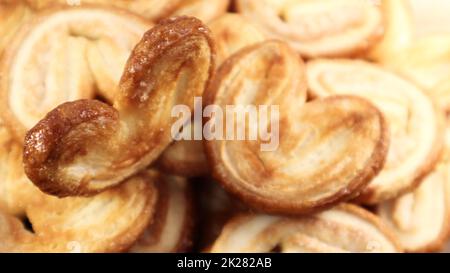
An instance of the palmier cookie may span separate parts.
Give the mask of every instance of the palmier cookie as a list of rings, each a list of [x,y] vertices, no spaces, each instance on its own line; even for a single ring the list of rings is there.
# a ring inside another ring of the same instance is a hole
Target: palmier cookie
[[[96,4],[108,5],[126,9],[141,15],[150,20],[154,21],[158,21],[167,17],[178,15],[186,15],[195,17],[207,22],[219,16],[225,12],[229,4],[229,0],[132,0],[134,1],[126,0],[78,0],[75,5]],[[71,5],[70,1],[64,0],[25,0],[35,9],[43,9],[58,5]]]
[[[193,194],[190,183],[186,179],[181,177],[164,175],[154,171],[150,174],[154,176],[157,182],[158,196],[158,200],[155,207],[155,212],[154,219],[130,250],[130,252],[148,253],[181,252],[189,251],[192,246],[193,238],[194,216],[195,218],[193,199]]]
[[[237,10],[260,28],[269,37],[283,40],[287,42],[304,57],[341,56],[351,56],[360,54],[369,48],[383,36],[383,15],[381,9],[370,1],[350,0],[318,0],[314,1],[292,0],[273,1],[269,0],[236,0]]]
[[[32,232],[25,229],[18,219],[3,212],[0,213],[0,252],[117,252],[127,250],[137,239],[147,226],[154,213],[157,193],[152,177],[142,173],[131,178],[119,186],[90,198],[74,197],[60,199],[47,195],[45,199],[32,205],[27,208],[27,215],[32,227]]]
[[[334,97],[305,104],[306,98],[306,80],[304,64],[295,52],[286,44],[276,41],[268,41],[244,49],[231,57],[220,67],[204,96],[204,105],[211,105],[225,110],[229,104],[255,108],[255,113],[260,112],[260,122],[252,122],[246,125],[247,113],[243,117],[230,120],[224,115],[224,121],[220,121],[220,115],[213,114],[206,118],[205,128],[212,128],[233,122],[233,127],[243,128],[247,137],[242,140],[237,138],[217,137],[204,141],[207,155],[214,177],[229,191],[239,197],[250,206],[272,213],[293,214],[301,214],[329,206],[352,197],[366,186],[370,179],[375,176],[382,167],[387,152],[388,134],[385,122],[380,112],[366,100],[350,96]],[[247,136],[254,134],[255,130],[263,131],[267,129],[268,134],[260,133],[255,140]],[[271,107],[265,113],[259,109],[263,106]],[[278,116],[275,110],[279,107]]]
[[[362,202],[373,204],[396,197],[416,187],[425,175],[431,171],[438,160],[443,146],[443,136],[444,132],[443,115],[434,105],[430,98],[426,95],[412,83],[381,67],[367,62],[355,60],[330,60],[321,59],[312,61],[307,64],[308,85],[311,97],[322,98],[342,94],[356,95],[366,98],[379,107],[388,122],[391,139],[387,161],[381,173],[373,180],[360,198]]]
[[[183,128],[182,134],[188,134],[183,140],[172,143],[161,156],[158,162],[158,167],[164,171],[173,174],[191,177],[208,175],[209,171],[201,140],[184,140],[194,135],[194,131],[196,127],[202,129],[201,120],[194,120]],[[265,39],[263,34],[242,16],[238,14],[234,14],[228,13],[216,19],[209,24],[216,45],[217,53],[217,63],[220,64],[233,54],[245,47],[256,43],[261,42]]]
[[[62,197],[66,196],[91,195],[118,184],[126,178],[145,168],[161,155],[172,141],[171,126],[177,120],[171,116],[172,107],[176,105],[184,105],[193,110],[194,97],[201,96],[214,69],[214,46],[208,28],[197,19],[188,17],[176,17],[162,22],[147,32],[132,52],[125,68],[113,106],[94,100],[80,100],[60,105],[51,112],[26,134],[24,153],[24,165],[27,176],[44,192]]]
[[[450,234],[450,146],[450,132],[449,123],[447,120],[446,141],[445,154],[437,166],[424,180],[418,188],[395,199],[381,203],[378,207],[377,212],[383,221],[388,224],[395,233],[401,244],[406,251],[413,252],[436,251],[441,250],[444,246]]]
[[[55,9],[36,15],[21,28],[4,52],[4,56],[0,64],[1,73],[0,84],[0,103],[2,110],[0,114],[6,124],[13,132],[16,139],[21,142],[24,138],[26,131],[31,128],[52,109],[63,102],[84,98],[92,98],[97,90],[105,97],[110,99],[114,97],[116,87],[129,54],[144,32],[150,28],[150,23],[131,13],[117,9],[91,6],[80,8]]]
[[[255,252],[270,252],[275,251],[295,253],[307,253],[372,252],[397,252],[402,251],[391,230],[385,226],[379,218],[367,211],[354,205],[342,204],[337,207],[327,211],[301,218],[292,218],[259,214],[251,214],[238,216],[232,219],[224,228],[220,236],[211,248],[211,252],[217,253],[236,252],[250,253]]]

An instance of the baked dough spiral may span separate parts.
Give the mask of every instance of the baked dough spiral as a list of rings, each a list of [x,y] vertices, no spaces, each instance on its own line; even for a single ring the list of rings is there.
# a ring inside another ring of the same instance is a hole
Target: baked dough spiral
[[[442,249],[446,242],[450,233],[450,126],[450,122],[447,120],[446,141],[446,147],[444,155],[437,167],[428,175],[417,189],[398,198],[379,204],[377,212],[382,220],[390,226],[406,251],[412,252],[437,251]]]
[[[52,109],[63,102],[84,98],[92,98],[96,90],[105,97],[112,99],[118,82],[129,54],[144,32],[150,28],[150,23],[132,13],[112,8],[90,6],[81,8],[55,9],[36,15],[20,29],[5,51],[0,66],[0,104],[2,108],[1,114],[5,123],[13,132],[18,141],[23,141],[26,131],[32,127]]]
[[[194,224],[194,206],[191,186],[185,178],[174,176],[168,176],[154,171],[152,174],[157,182],[158,194],[158,200],[155,207],[155,212],[154,219],[130,250],[130,252],[147,253],[157,253],[180,252],[188,251],[192,246],[192,235]]]
[[[383,16],[381,10],[369,1],[349,0],[317,0],[313,1],[303,0],[236,0],[237,11],[248,18],[270,37],[286,41],[303,56],[308,57],[339,56],[357,55],[365,51],[383,35]]]
[[[283,252],[299,253],[362,252],[397,252],[401,250],[392,232],[374,215],[363,209],[353,205],[343,204],[335,208],[315,215],[301,218],[290,218],[258,214],[252,214],[239,216],[231,220],[224,228],[220,236],[212,247],[211,252],[217,253],[236,252],[250,253],[255,252],[270,252],[276,248]]]
[[[233,14],[229,13],[222,16],[213,21],[209,24],[216,46],[216,60],[219,65],[234,53],[245,47],[265,40],[264,35],[242,16],[237,14]],[[162,155],[158,161],[158,166],[164,171],[172,174],[190,177],[203,176],[208,174],[209,170],[203,147],[202,141],[196,140],[183,140],[176,141],[170,145]],[[200,121],[194,120],[184,128],[182,134],[188,134],[193,135],[195,126],[202,128],[202,124],[195,124]]]
[[[365,203],[373,204],[396,197],[414,188],[426,174],[430,172],[439,159],[443,145],[444,118],[442,113],[435,108],[430,98],[414,85],[377,65],[362,61],[354,60],[319,60],[310,61],[307,65],[307,74],[310,93],[314,98],[321,98],[341,94],[357,95],[368,99],[380,108],[387,120],[391,136],[391,143],[386,163],[382,171],[369,185],[361,199]]]
[[[229,4],[229,0],[131,0],[80,0],[76,1],[76,5],[93,4],[97,4],[110,5],[121,8],[124,8],[141,15],[153,21],[158,21],[167,17],[178,15],[186,15],[198,18],[205,22],[207,22],[219,16],[225,12]],[[27,0],[30,5],[35,9],[42,9],[54,6],[55,5],[67,5],[71,1],[63,0]]]
[[[214,69],[214,49],[209,30],[198,19],[187,17],[178,17],[164,21],[148,31],[134,49],[129,59],[119,85],[119,90],[115,98],[113,107],[95,100],[80,100],[60,105],[51,112],[26,134],[24,148],[24,165],[27,176],[44,192],[59,196],[93,195],[115,185],[136,172],[145,168],[156,159],[172,141],[171,128],[175,118],[171,117],[171,108],[176,105],[186,105],[193,109],[194,97],[201,96]]]
[[[45,199],[32,205],[27,208],[27,215],[32,226],[33,232],[26,230],[18,219],[0,211],[0,252],[117,252],[126,250],[132,245],[147,226],[154,213],[157,194],[152,178],[143,173],[133,177],[117,187],[90,198],[75,197],[60,199],[47,195]]]
[[[305,67],[298,55],[288,46],[282,42],[268,41],[244,49],[231,57],[221,66],[204,95],[204,105],[215,105],[222,109],[226,109],[226,105],[255,106],[279,106],[279,136],[279,146],[273,151],[261,151],[261,145],[267,142],[259,135],[257,140],[205,140],[206,153],[215,177],[227,189],[239,197],[250,206],[272,213],[291,214],[299,214],[329,206],[353,196],[365,186],[374,175],[382,168],[388,145],[388,135],[384,119],[378,110],[365,100],[354,97],[334,97],[305,104],[306,94]],[[217,119],[218,115],[211,115],[206,124],[218,124]],[[272,123],[268,122],[259,125],[259,129],[270,128]],[[242,120],[234,119],[233,126],[242,124]],[[246,135],[250,129],[245,122]],[[222,124],[231,123],[225,119]]]

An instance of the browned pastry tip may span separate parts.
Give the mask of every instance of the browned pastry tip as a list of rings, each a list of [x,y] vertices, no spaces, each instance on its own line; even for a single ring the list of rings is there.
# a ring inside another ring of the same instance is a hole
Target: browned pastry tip
[[[381,222],[378,217],[363,209],[353,205],[342,204],[334,208],[317,214],[299,218],[292,218],[259,214],[249,214],[238,216],[229,221],[210,250],[214,253],[243,252],[247,253],[258,252],[271,252],[275,250],[291,253],[334,253],[351,252],[355,253],[380,252],[402,252],[401,248],[391,230]]]
[[[154,178],[144,173],[132,177],[119,186],[90,198],[78,197],[73,197],[61,199],[47,195],[44,199],[34,203],[27,208],[27,215],[32,227],[32,231],[27,231],[17,219],[3,212],[0,213],[0,233],[2,244],[0,244],[0,252],[94,252],[118,252],[127,250],[139,237],[153,217],[157,195]]]
[[[307,67],[308,84],[310,95],[315,98],[323,98],[328,96],[345,95],[355,95],[368,99],[380,109],[386,119],[391,136],[391,142],[386,163],[383,169],[364,191],[359,201],[369,204],[374,204],[394,198],[417,187],[422,180],[436,166],[442,152],[445,126],[443,113],[427,95],[415,85],[382,66],[361,60],[339,59],[318,59],[308,62]]]
[[[151,175],[155,176],[157,182],[158,194],[158,200],[155,207],[155,212],[154,219],[145,230],[129,251],[137,253],[151,253],[184,252],[191,250],[193,242],[193,235],[195,221],[194,198],[191,185],[187,179],[181,177],[164,175],[164,174],[152,171]]]
[[[187,17],[177,17],[163,21],[147,32],[134,49],[127,63],[112,107],[97,101],[81,100],[63,104],[52,111],[32,129],[27,133],[24,146],[24,162],[26,173],[35,184],[44,191],[61,197],[77,195],[91,195],[102,191],[121,182],[127,177],[145,168],[157,158],[172,141],[171,127],[174,120],[171,116],[171,106],[182,104],[193,109],[194,97],[201,96],[214,69],[214,47],[208,28],[198,19]]]
[[[349,96],[333,97],[305,104],[306,92],[305,67],[296,53],[286,44],[276,41],[267,41],[241,50],[230,58],[221,66],[204,95],[205,105],[216,105],[226,110],[226,105],[258,106],[262,105],[279,107],[279,120],[274,119],[275,123],[268,123],[259,124],[260,129],[269,126],[273,128],[272,135],[273,150],[263,150],[263,144],[270,144],[259,137],[255,140],[223,140],[219,139],[204,141],[208,158],[215,178],[229,191],[237,196],[250,206],[270,213],[291,214],[302,214],[327,207],[353,197],[364,188],[371,179],[381,170],[387,153],[388,141],[388,131],[383,117],[377,108],[364,99]],[[217,122],[216,115],[205,120],[213,124]],[[242,119],[232,124],[246,125]],[[224,119],[223,124],[230,123]]]
[[[262,0],[236,0],[237,11],[245,16],[271,38],[280,39],[288,43],[303,56],[308,58],[321,57],[355,56],[365,52],[382,37],[384,28],[383,12],[373,1],[347,0],[332,1],[324,0],[309,1],[295,0],[282,0],[278,1]]]

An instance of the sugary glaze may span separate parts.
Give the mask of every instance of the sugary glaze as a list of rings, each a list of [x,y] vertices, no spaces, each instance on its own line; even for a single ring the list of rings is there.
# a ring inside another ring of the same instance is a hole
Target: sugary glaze
[[[76,2],[79,4],[95,4],[110,5],[121,8],[127,9],[153,21],[158,21],[167,17],[178,15],[186,15],[195,17],[207,22],[219,16],[225,12],[229,4],[229,0],[113,0],[81,0]],[[55,5],[65,5],[70,4],[70,1],[64,0],[25,0],[35,9],[42,9],[54,6]]]
[[[449,121],[447,121],[446,140],[446,146],[444,155],[436,168],[428,175],[417,189],[393,200],[382,203],[378,206],[378,214],[384,222],[390,226],[406,251],[413,252],[436,251],[442,249],[450,234],[450,146],[450,134]]]
[[[0,211],[0,252],[117,252],[126,250],[134,243],[147,226],[154,213],[157,194],[152,178],[144,173],[133,177],[119,186],[90,198],[75,197],[60,199],[47,195],[45,199],[28,206],[27,215],[32,227],[32,232],[25,229],[18,219]]]
[[[364,202],[372,204],[399,196],[401,194],[414,188],[426,174],[430,172],[438,161],[443,145],[443,114],[435,108],[430,98],[414,85],[393,73],[379,66],[362,61],[354,60],[330,60],[321,59],[312,61],[307,64],[308,83],[311,96],[319,98],[341,94],[357,95],[368,99],[380,108],[387,121],[391,136],[391,143],[386,164],[381,172],[369,185],[360,199]]]
[[[23,141],[26,131],[32,127],[52,109],[63,102],[93,97],[97,91],[106,98],[112,99],[125,64],[132,49],[139,40],[144,32],[150,28],[151,24],[139,17],[125,11],[112,8],[90,6],[81,8],[55,9],[36,15],[19,30],[5,50],[0,66],[2,76],[0,80],[0,103],[2,110],[0,114],[8,127],[14,132],[15,138],[19,141]]]
[[[59,196],[93,195],[119,183],[136,172],[145,168],[156,159],[172,141],[171,126],[175,119],[171,117],[172,106],[182,104],[193,108],[194,96],[201,96],[214,69],[214,53],[213,44],[208,28],[195,18],[179,17],[163,21],[147,32],[132,52],[121,79],[113,107],[95,100],[80,100],[63,104],[53,110],[25,135],[24,164],[27,176],[44,192]]]
[[[225,109],[227,105],[258,105],[279,106],[279,145],[272,151],[261,151],[262,144],[268,144],[260,136],[255,140],[213,140],[204,142],[208,158],[214,176],[226,189],[239,197],[250,206],[272,213],[291,214],[300,214],[326,207],[354,196],[375,176],[382,167],[387,152],[388,140],[387,128],[380,112],[367,101],[359,98],[347,96],[329,98],[305,104],[306,98],[306,84],[304,64],[295,52],[283,42],[268,41],[244,49],[231,57],[221,66],[204,95],[204,103]],[[217,115],[206,119],[208,123],[215,124]],[[259,124],[260,129],[271,126],[268,118],[266,123]],[[234,120],[234,124],[241,124],[242,120]],[[245,123],[247,134],[250,127]]]
[[[335,208],[321,213],[301,218],[291,218],[258,214],[241,215],[232,219],[225,227],[220,236],[211,248],[212,253],[223,253],[230,252],[235,253],[270,252],[274,250],[291,253],[327,253],[356,252],[360,253],[375,252],[397,252],[402,251],[391,231],[374,215],[365,210],[353,205],[343,204]]]
[[[158,193],[158,200],[155,207],[155,212],[154,219],[130,250],[130,252],[149,253],[157,253],[182,252],[190,250],[192,243],[192,236],[195,214],[194,216],[193,193],[191,187],[186,178],[164,175],[156,172],[152,172],[157,182]]]
[[[380,8],[369,1],[351,0],[267,0],[236,0],[237,11],[245,16],[262,30],[269,37],[283,40],[287,42],[303,56],[308,57],[339,56],[351,56],[361,54],[376,42],[383,35],[383,16]]]

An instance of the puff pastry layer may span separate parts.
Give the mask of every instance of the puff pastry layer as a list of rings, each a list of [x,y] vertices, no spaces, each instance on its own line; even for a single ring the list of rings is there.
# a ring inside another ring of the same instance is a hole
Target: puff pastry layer
[[[112,107],[96,100],[81,100],[63,104],[52,110],[49,114],[27,133],[24,151],[24,163],[27,176],[44,192],[59,196],[93,195],[119,183],[136,172],[145,168],[156,159],[172,141],[171,128],[175,118],[171,117],[172,106],[182,104],[193,108],[194,96],[201,96],[214,69],[214,49],[209,30],[198,19],[187,17],[178,17],[164,21],[148,31],[134,49],[127,63]]]
[[[240,252],[248,253],[255,252],[270,252],[277,249],[281,252],[302,253],[306,252],[311,253],[368,252],[399,252],[401,249],[391,231],[374,215],[354,205],[343,204],[333,209],[314,215],[302,218],[290,218],[257,214],[244,215],[233,218],[225,227],[220,236],[212,247],[211,252],[218,253],[231,252],[235,253]]]
[[[104,97],[112,99],[126,61],[132,49],[144,32],[150,28],[150,23],[132,13],[112,8],[90,6],[85,8],[53,9],[35,16],[22,27],[14,37],[5,51],[0,66],[2,76],[0,80],[0,104],[2,108],[1,115],[6,124],[13,132],[18,141],[23,141],[26,131],[32,127],[52,109],[63,102],[84,98],[92,98],[97,90]]]
[[[388,140],[387,129],[383,118],[377,109],[365,100],[354,97],[334,97],[305,104],[306,94],[305,67],[295,52],[283,42],[268,41],[244,49],[231,57],[220,68],[204,96],[205,105],[215,105],[226,110],[226,105],[257,106],[261,105],[278,106],[280,110],[279,117],[279,144],[274,151],[261,151],[261,144],[268,144],[259,137],[255,140],[218,140],[204,141],[207,154],[215,178],[229,190],[251,206],[273,213],[294,214],[306,213],[352,197],[366,185],[369,181],[382,167],[387,150]],[[259,129],[271,126],[270,122],[259,124]],[[212,116],[206,121],[215,124],[217,116]],[[234,119],[233,126],[244,121]],[[247,134],[250,126],[246,123]],[[230,123],[225,119],[222,124]]]
[[[237,11],[250,19],[255,24],[270,37],[286,41],[304,57],[341,56],[357,55],[365,51],[383,35],[383,15],[380,9],[370,1],[348,0],[319,0],[315,1],[295,0],[236,0]]]
[[[442,113],[435,108],[430,98],[414,85],[393,73],[378,66],[367,62],[354,60],[324,60],[313,60],[307,64],[308,83],[310,92],[313,97],[320,98],[341,94],[357,95],[368,99],[380,108],[387,120],[391,136],[391,141],[387,161],[382,171],[370,184],[361,198],[364,202],[372,204],[395,197],[414,188],[426,174],[430,172],[439,159],[443,145],[443,134],[444,126]]]

